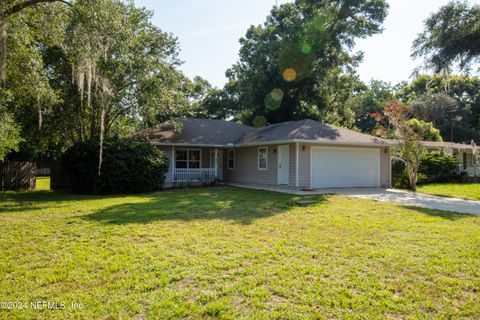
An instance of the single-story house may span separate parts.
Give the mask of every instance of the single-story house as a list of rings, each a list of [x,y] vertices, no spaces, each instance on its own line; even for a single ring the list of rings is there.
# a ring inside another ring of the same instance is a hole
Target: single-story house
[[[260,128],[255,128],[228,121],[201,119],[187,119],[165,122],[142,133],[154,145],[159,146],[170,160],[170,169],[166,176],[166,186],[189,183],[208,181],[216,179],[231,183],[274,185],[280,185],[291,188],[304,189],[362,187],[389,187],[391,183],[391,163],[390,148],[394,146],[395,142],[350,130],[311,120],[291,121]]]
[[[459,174],[463,174],[470,177],[480,176],[480,169],[475,164],[475,157],[474,150],[473,146],[469,144],[465,144],[448,142],[439,142],[423,141],[422,144],[424,148],[430,151],[438,149],[441,149],[445,151],[445,153],[455,155],[458,162],[457,173]]]

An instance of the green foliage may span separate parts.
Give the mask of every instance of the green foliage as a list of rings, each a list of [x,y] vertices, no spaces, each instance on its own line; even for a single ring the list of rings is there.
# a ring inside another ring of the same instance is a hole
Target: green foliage
[[[480,23],[480,4],[475,4],[471,6],[465,1],[451,1],[450,3],[440,8],[440,10],[429,17],[425,22],[425,29],[414,42],[414,57],[425,57],[427,67],[433,68],[437,72],[444,70],[449,70],[452,65],[458,64],[461,69],[468,70],[472,64],[480,61]]]
[[[99,152],[99,144],[98,139],[77,143],[66,151],[62,158],[62,162],[68,173],[72,189],[75,193],[96,194],[117,194],[138,193],[159,190],[163,187],[165,174],[168,170],[168,161],[160,150],[146,141],[114,138],[105,139],[103,150],[103,163],[101,176],[97,175]]]
[[[238,109],[238,104],[226,90],[227,89],[223,89],[211,88],[208,92],[204,99],[203,99],[201,108],[203,109],[205,113],[204,117],[216,119],[227,119],[235,115]]]
[[[447,77],[440,75],[420,75],[409,84],[404,84],[399,87],[396,94],[401,101],[412,104],[413,113],[416,118],[433,123],[434,127],[439,129],[444,141],[450,141],[452,133],[452,124],[453,126],[453,142],[470,142],[471,139],[480,141],[480,78],[473,76],[451,76]]]
[[[419,120],[415,118],[411,118],[413,119],[408,120],[407,123],[421,138],[424,141],[433,141],[442,142],[443,140],[438,129],[435,128],[431,122],[426,122],[422,120]]]
[[[0,88],[0,148],[0,162],[4,159],[6,155],[12,151],[18,151],[18,147],[21,140],[19,131],[20,131],[19,125],[16,122],[11,114],[6,110],[5,105],[8,95],[4,90]]]
[[[450,182],[455,181],[457,176],[455,171],[457,167],[458,162],[455,156],[446,154],[442,151],[438,150],[440,151],[425,152],[423,156],[419,171],[421,173],[424,175],[424,178],[419,180],[420,183],[442,182]]]
[[[392,186],[395,188],[408,189],[410,185],[409,180],[408,174],[405,168],[405,165],[403,161],[397,158],[392,158]]]
[[[416,186],[418,179],[418,172],[423,152],[423,147],[419,142],[422,138],[422,133],[415,130],[409,123],[409,115],[411,112],[411,107],[397,102],[389,104],[385,107],[384,112],[389,123],[393,130],[396,139],[398,139],[399,146],[394,149],[394,155],[403,161],[408,175],[409,183],[409,188],[414,191],[416,190]]]
[[[355,114],[355,126],[361,131],[365,133],[373,133],[376,127],[381,123],[380,118],[383,118],[383,109],[386,104],[394,99],[394,90],[390,84],[382,81],[372,80],[368,86],[360,82],[358,84],[354,91],[352,96],[346,102],[348,108],[352,110]]]
[[[250,27],[245,36],[240,41],[241,45],[239,62],[226,71],[229,80],[224,93],[229,96],[229,100],[237,102],[233,117],[250,124],[260,117],[265,118],[267,123],[274,123],[303,118],[321,119],[327,122],[347,126],[354,126],[354,115],[344,104],[359,81],[353,70],[361,60],[361,55],[352,55],[351,51],[357,38],[364,38],[380,32],[382,23],[386,16],[388,6],[384,0],[370,1],[366,0],[354,1],[347,0],[333,1],[329,0],[311,1],[300,0],[274,7],[263,25]]]
[[[458,176],[455,171],[457,164],[457,160],[455,156],[446,154],[442,151],[438,151],[424,152],[418,172],[418,182],[422,184],[429,183],[437,183],[454,182],[458,180]],[[397,188],[402,188],[406,189],[409,188],[409,181],[408,174],[405,167],[405,163],[398,159],[392,159],[392,185]]]
[[[137,8],[131,0],[77,0],[72,2],[73,8],[60,4],[46,4],[31,7],[9,18],[7,79],[5,86],[13,95],[7,107],[21,126],[21,137],[37,149],[40,158],[56,158],[71,145],[98,135],[101,127],[101,112],[105,112],[105,133],[126,136],[143,128],[174,117],[196,116],[200,112],[198,105],[210,85],[203,79],[190,80],[179,71],[178,42],[174,36],[159,29],[151,22],[152,12],[142,8]]]

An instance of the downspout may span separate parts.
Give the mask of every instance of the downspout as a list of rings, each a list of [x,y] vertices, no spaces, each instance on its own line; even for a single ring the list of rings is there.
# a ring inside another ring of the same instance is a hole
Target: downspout
[[[391,188],[392,188],[392,160],[391,153],[391,149],[389,146],[388,150],[389,162],[389,182],[388,187]]]

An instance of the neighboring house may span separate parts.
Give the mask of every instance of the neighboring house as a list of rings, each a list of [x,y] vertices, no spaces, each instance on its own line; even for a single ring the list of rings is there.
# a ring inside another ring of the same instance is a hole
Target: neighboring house
[[[480,176],[480,169],[475,164],[475,159],[474,150],[472,145],[456,143],[448,142],[436,142],[424,141],[422,143],[425,148],[430,151],[438,149],[443,149],[446,153],[453,154],[456,156],[458,162],[457,173],[460,174],[464,174],[470,177]]]
[[[273,185],[278,185],[300,189],[362,187],[389,187],[391,183],[391,167],[390,148],[394,146],[394,142],[342,128],[310,120],[293,121],[272,125],[262,128],[255,128],[228,121],[200,119],[188,119],[165,122],[142,133],[154,145],[159,146],[170,160],[170,169],[166,176],[166,186],[198,182],[208,182],[216,179],[234,183]]]

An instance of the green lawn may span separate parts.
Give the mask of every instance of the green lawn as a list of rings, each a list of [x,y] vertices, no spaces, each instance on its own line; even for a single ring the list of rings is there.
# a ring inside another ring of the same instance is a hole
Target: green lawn
[[[0,319],[49,319],[53,318],[104,319],[226,318],[323,319],[425,319],[478,318],[480,311],[480,217],[415,208],[339,196],[319,196],[315,205],[304,207],[294,206],[290,195],[228,187],[170,191],[133,196],[78,196],[46,191],[0,193],[0,250],[0,301],[45,301],[65,303],[66,310],[35,310],[28,306],[26,310],[0,310]],[[72,309],[71,303],[83,304],[81,310]]]
[[[480,182],[475,184],[435,184],[419,185],[417,191],[423,193],[441,196],[452,197],[474,200],[480,200]]]

